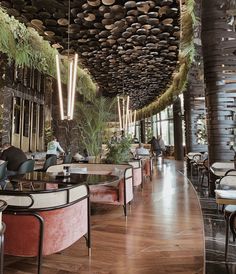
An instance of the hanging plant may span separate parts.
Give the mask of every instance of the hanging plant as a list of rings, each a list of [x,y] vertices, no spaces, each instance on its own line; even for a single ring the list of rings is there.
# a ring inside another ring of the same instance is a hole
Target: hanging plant
[[[28,28],[22,23],[21,23],[12,16],[10,16],[0,7],[0,23],[1,27],[0,36],[0,51],[8,56],[10,62],[14,59],[16,66],[23,66],[32,67],[43,73],[47,74],[55,78],[56,72],[55,57],[57,53],[57,50],[51,47],[48,41],[45,41],[38,33],[35,29],[28,27]],[[93,97],[96,92],[96,87],[89,75],[86,71],[79,67],[78,68],[78,74],[79,80],[77,84],[77,90],[81,93],[90,93]],[[63,73],[67,78],[67,63],[62,67]],[[64,82],[66,83],[68,79],[64,78]]]

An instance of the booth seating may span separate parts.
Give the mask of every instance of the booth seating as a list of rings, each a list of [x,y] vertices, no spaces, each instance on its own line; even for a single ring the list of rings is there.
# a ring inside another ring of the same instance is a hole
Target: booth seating
[[[153,167],[153,157],[148,155],[139,155],[139,156],[141,160],[143,172],[143,177],[145,180],[148,176],[149,177],[151,181],[152,179]]]
[[[140,184],[142,189],[143,187],[143,172],[141,164],[141,160],[133,160],[128,162],[133,168],[133,185],[134,187],[138,187]]]
[[[8,206],[3,215],[3,220],[7,227],[5,235],[5,254],[16,256],[29,257],[37,257],[38,269],[38,274],[42,273],[42,256],[52,254],[63,250],[71,245],[83,236],[86,238],[88,248],[90,251],[90,212],[89,189],[86,184],[80,184],[70,185],[62,187],[55,184],[48,184],[40,182],[38,186],[42,188],[35,191],[26,189],[26,191],[16,191],[8,190],[0,191],[0,199],[7,200]],[[53,188],[46,186],[54,185]]]
[[[102,174],[106,175],[110,174],[118,176],[119,178],[116,183],[109,184],[91,185],[89,186],[90,190],[90,201],[93,203],[107,204],[118,205],[122,205],[124,209],[124,214],[126,218],[127,214],[127,206],[133,199],[133,180],[132,167],[128,164],[124,164],[120,165],[112,164],[83,163],[79,164],[76,163],[72,164],[68,164],[51,166],[46,172],[63,172],[63,167],[70,166],[70,173],[79,173],[98,174]]]

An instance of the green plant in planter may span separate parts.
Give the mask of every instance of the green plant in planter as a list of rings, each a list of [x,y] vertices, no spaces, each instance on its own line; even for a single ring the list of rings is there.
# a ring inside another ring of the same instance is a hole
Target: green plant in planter
[[[128,137],[129,138],[124,138],[119,141],[115,143],[107,142],[107,149],[108,151],[106,155],[106,162],[109,163],[118,164],[126,162],[128,162],[130,158],[130,151],[132,140],[132,139]]]
[[[81,138],[79,141],[83,149],[86,148],[89,156],[95,156],[97,159],[100,156],[102,147],[102,137],[108,121],[112,119],[112,115],[111,111],[113,107],[115,101],[108,98],[102,97],[93,97],[95,98],[90,98],[90,100],[86,102],[79,102],[77,105],[76,116],[77,114],[76,120],[79,131]]]

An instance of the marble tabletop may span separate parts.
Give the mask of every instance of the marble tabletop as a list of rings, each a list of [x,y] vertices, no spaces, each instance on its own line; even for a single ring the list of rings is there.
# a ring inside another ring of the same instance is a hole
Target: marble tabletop
[[[103,185],[110,184],[118,180],[119,177],[112,175],[90,174],[86,174],[70,173],[68,176],[63,173],[45,172],[31,172],[23,175],[12,176],[10,182],[7,186],[5,190],[22,191],[26,191],[30,190],[31,194],[33,189],[35,192],[42,191],[53,191],[65,189],[81,184],[94,185]],[[19,189],[13,186],[18,183],[24,183],[24,189]],[[35,185],[41,184],[41,187],[32,187],[32,184]]]
[[[233,169],[234,169],[234,162],[216,162],[214,163],[210,166],[210,170],[215,176],[219,177],[223,177],[228,170]]]

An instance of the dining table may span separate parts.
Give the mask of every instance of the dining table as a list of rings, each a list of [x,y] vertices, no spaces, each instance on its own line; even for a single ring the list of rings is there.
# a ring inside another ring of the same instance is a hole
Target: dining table
[[[11,176],[4,190],[0,190],[0,199],[6,200],[9,206],[17,207],[29,210],[42,209],[56,207],[65,205],[69,202],[71,202],[82,195],[89,195],[89,186],[96,185],[108,185],[117,181],[119,177],[114,175],[92,174],[84,174],[75,173],[65,174],[62,172],[38,172],[34,171],[21,175],[17,175]]]
[[[234,162],[224,161],[226,162],[217,162],[213,163],[210,167],[210,172],[217,177],[223,177],[227,171],[232,170],[230,169],[234,169]]]

